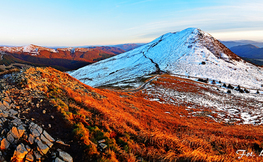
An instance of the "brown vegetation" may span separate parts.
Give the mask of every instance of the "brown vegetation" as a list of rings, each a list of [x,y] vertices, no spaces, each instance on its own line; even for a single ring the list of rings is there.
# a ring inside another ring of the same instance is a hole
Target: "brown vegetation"
[[[36,89],[43,92],[52,105],[64,116],[64,120],[68,122],[74,129],[75,138],[81,141],[85,145],[81,145],[83,150],[82,161],[188,161],[235,161],[239,160],[248,161],[261,161],[262,157],[249,157],[245,156],[239,159],[236,151],[240,149],[252,151],[257,155],[261,151],[263,144],[263,126],[241,125],[231,125],[224,123],[218,123],[207,117],[201,115],[194,117],[186,117],[187,113],[186,106],[178,106],[151,101],[147,100],[147,95],[141,91],[132,93],[120,92],[93,88],[82,83],[68,75],[52,68],[30,68],[24,74],[27,79],[27,85],[29,89]],[[198,93],[200,88],[195,84],[187,82],[183,79],[175,81],[168,75],[162,79],[173,84],[164,84],[156,80],[153,84],[161,84],[168,87],[170,86],[177,87],[178,91],[190,91],[194,93]],[[108,148],[101,148],[99,144],[102,139]],[[209,113],[209,109],[204,113]]]
[[[70,70],[74,70],[92,63],[111,57],[121,53],[126,52],[120,48],[112,47],[99,47],[79,48],[75,48],[73,51],[73,48],[59,48],[56,50],[47,48],[34,45],[31,45],[34,51],[30,52],[23,52],[23,47],[10,47],[7,49],[3,47],[0,47],[0,52],[5,52],[8,57],[5,56],[3,60],[0,61],[1,63],[6,65],[14,62],[19,63],[23,63],[35,66],[50,66],[57,69],[64,71]]]

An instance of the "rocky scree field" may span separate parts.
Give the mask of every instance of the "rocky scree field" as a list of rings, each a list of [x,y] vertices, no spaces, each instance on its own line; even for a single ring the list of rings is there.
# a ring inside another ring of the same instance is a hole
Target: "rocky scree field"
[[[50,107],[47,103],[47,101],[41,93],[27,89],[24,89],[26,77],[21,75],[19,70],[11,70],[1,73],[0,88],[1,88],[0,99],[1,97],[0,106],[0,127],[1,133],[0,138],[1,142],[0,149],[0,161],[39,161],[65,161],[72,162],[73,158],[69,153],[69,145],[64,143],[61,139],[65,139],[64,136],[59,137],[56,132],[63,133],[51,128],[56,126],[51,123],[59,121],[59,115],[54,114],[52,115]],[[49,124],[39,121],[44,120],[47,122],[51,118]],[[63,127],[63,120],[59,124],[62,129]],[[40,110],[43,115],[40,115]],[[40,118],[42,120],[36,120]],[[68,128],[64,129],[68,131]]]

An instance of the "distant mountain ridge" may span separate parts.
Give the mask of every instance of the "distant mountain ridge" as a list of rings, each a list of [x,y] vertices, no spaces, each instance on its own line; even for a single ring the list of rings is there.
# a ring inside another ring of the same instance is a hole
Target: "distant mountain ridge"
[[[59,48],[55,49],[29,44],[31,45],[16,47],[0,47],[0,54],[4,55],[5,53],[4,59],[8,59],[8,61],[4,60],[0,60],[0,64],[6,63],[8,62],[13,63],[11,62],[31,64],[35,66],[51,66],[60,70],[73,70],[98,61],[125,52],[125,51],[119,48],[106,46],[83,48],[75,48],[71,47],[65,48]]]
[[[256,41],[246,40],[240,40],[236,41],[221,41],[221,43],[223,43],[226,47],[231,48],[235,46],[244,45],[250,44],[261,48],[263,47],[263,42]]]
[[[251,87],[260,88],[263,81],[263,73],[262,68],[256,66],[248,63],[238,56],[209,34],[196,28],[189,28],[180,32],[168,33],[147,44],[123,54],[112,57],[79,69],[70,74],[71,75],[88,85],[96,87],[109,84],[113,84],[122,81],[128,80],[133,78],[140,77],[154,73],[166,72],[167,73],[177,74],[196,77],[207,78],[218,80],[228,83],[241,85]]]
[[[146,44],[147,43],[127,43],[123,44],[109,45],[86,45],[82,46],[84,45],[78,46],[72,46],[72,48],[87,48],[102,47],[114,47],[119,48],[126,51],[126,52],[128,51],[136,48]],[[45,46],[45,47],[53,49],[65,48],[69,48],[69,46]],[[14,46],[9,46],[12,47]]]
[[[263,59],[263,48],[260,48],[254,45],[250,44],[246,45],[243,45],[235,46],[229,49],[241,57],[244,57],[254,59]]]
[[[256,46],[251,44],[246,44],[248,45],[242,45],[231,47],[230,49],[239,56],[243,58],[245,60],[253,63],[257,65],[262,66],[263,64],[263,48],[260,48]]]
[[[111,47],[115,47],[120,48],[126,51],[126,52],[134,49],[146,44],[147,43],[127,43],[129,44],[124,44],[114,45]]]
[[[8,55],[1,56],[2,60],[0,60],[0,71],[2,69],[1,65],[9,65],[13,63],[18,63],[27,64],[35,66],[49,66],[63,71],[74,70],[95,62],[120,54],[141,46],[144,43],[132,43],[128,44],[123,44],[107,46],[84,46],[68,47],[64,46],[56,47],[45,47],[31,44],[26,46],[0,46],[0,55],[6,54]]]

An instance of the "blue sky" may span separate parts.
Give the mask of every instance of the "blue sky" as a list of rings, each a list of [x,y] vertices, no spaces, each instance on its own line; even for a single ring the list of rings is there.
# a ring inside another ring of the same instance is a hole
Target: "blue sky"
[[[248,40],[263,41],[263,2],[260,0],[160,0],[22,0],[9,0],[7,1],[1,1],[0,10],[0,45],[21,45],[34,44],[46,46],[55,46],[100,45],[104,45],[125,43],[148,42],[165,33],[179,31],[189,27],[196,27],[208,32],[218,39],[225,40]]]

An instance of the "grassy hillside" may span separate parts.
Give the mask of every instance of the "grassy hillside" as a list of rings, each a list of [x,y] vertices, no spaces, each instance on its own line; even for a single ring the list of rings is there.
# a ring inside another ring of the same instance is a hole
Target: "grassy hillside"
[[[27,97],[38,94],[43,100],[39,108],[29,113],[23,114],[27,118],[32,118],[36,112],[40,112],[44,109],[55,115],[55,119],[61,119],[61,125],[53,126],[49,129],[53,136],[67,139],[71,146],[69,148],[75,161],[235,161],[239,160],[248,161],[262,160],[262,157],[251,157],[243,156],[241,160],[236,152],[240,149],[251,151],[259,155],[263,145],[263,126],[246,125],[222,122],[215,122],[209,115],[215,116],[211,109],[208,109],[195,103],[187,103],[178,100],[178,104],[172,104],[165,102],[165,98],[160,96],[158,101],[150,99],[155,93],[148,94],[144,90],[129,92],[115,91],[103,89],[98,89],[85,85],[68,75],[52,68],[31,68],[20,74],[18,78],[24,78],[22,82],[18,80],[12,84],[16,86],[6,91],[18,102],[19,96],[28,92]],[[186,79],[175,78],[168,75],[163,75],[156,81],[151,82],[152,86],[163,87],[170,89],[176,89],[178,92],[196,94],[214,92],[204,86],[200,83]],[[38,113],[39,117],[35,117],[35,122],[40,125],[45,125],[47,120],[42,113]],[[194,107],[190,111],[195,112],[203,111],[199,115],[193,116],[188,116],[189,112],[189,106]],[[21,105],[21,111],[29,107]],[[159,88],[154,88],[157,94]],[[63,128],[68,131],[63,133]],[[234,97],[232,100],[237,101]]]

